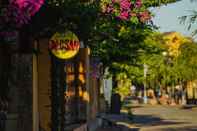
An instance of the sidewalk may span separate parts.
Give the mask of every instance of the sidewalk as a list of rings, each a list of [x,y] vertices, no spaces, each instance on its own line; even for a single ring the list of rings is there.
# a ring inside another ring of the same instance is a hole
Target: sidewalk
[[[121,128],[117,127],[107,127],[105,128],[100,128],[97,130],[95,131],[122,131]]]
[[[117,126],[115,127],[110,127],[104,128],[100,128],[97,130],[95,131],[139,131],[139,128],[133,128],[135,127],[131,128],[127,128],[122,126]]]
[[[100,116],[102,118],[103,122],[103,127],[100,128],[96,131],[129,131],[133,130],[131,131],[136,131],[137,129],[138,128],[134,127],[131,121],[132,120],[128,118],[130,117],[126,114],[104,114]]]
[[[105,114],[104,116],[100,116],[103,121],[104,125],[99,129],[95,131],[197,131],[197,117],[193,117],[197,115],[197,106],[195,105],[176,106],[172,106],[164,105],[166,106],[158,105],[153,106],[151,105],[140,105],[138,106],[133,106],[131,107],[133,115],[132,120],[130,119],[129,118],[127,114],[114,115],[110,114]],[[107,123],[106,125],[104,124]]]

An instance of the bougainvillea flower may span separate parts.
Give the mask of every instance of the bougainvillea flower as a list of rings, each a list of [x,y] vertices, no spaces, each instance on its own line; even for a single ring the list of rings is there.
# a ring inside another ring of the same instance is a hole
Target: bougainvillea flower
[[[9,28],[18,29],[22,27],[23,25],[28,24],[28,23],[33,15],[37,12],[44,3],[44,0],[10,0],[8,5],[0,10],[0,23],[2,27],[0,28]]]
[[[131,5],[131,2],[128,0],[121,0],[120,3],[120,8],[122,9],[129,10]]]
[[[0,15],[0,22],[1,24],[11,28],[16,27],[14,28],[19,28],[23,25],[28,23],[30,19],[30,16],[21,10],[19,9],[18,5],[14,3],[10,3],[7,7],[2,9]]]
[[[107,14],[112,16],[113,17],[117,18],[121,20],[125,20],[133,22],[131,18],[132,17],[134,17],[138,19],[139,21],[144,23],[145,22],[149,20],[150,20],[151,16],[149,11],[145,10],[142,0],[101,0],[101,8],[103,13],[107,13]]]
[[[151,19],[151,16],[149,11],[147,10],[143,12],[140,12],[138,16],[140,21],[144,23],[145,22]]]
[[[129,17],[129,12],[125,11],[122,11],[118,17],[119,18],[122,20],[127,20]]]
[[[31,16],[32,16],[37,12],[39,11],[40,7],[44,4],[44,0],[12,0],[12,2],[16,3],[22,11],[26,12]]]
[[[140,0],[136,0],[135,7],[137,8],[141,8],[142,6],[142,1]]]

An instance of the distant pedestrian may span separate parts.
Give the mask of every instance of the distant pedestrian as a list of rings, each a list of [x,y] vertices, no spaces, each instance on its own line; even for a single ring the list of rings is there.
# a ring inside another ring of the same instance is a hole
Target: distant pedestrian
[[[181,104],[182,102],[182,91],[180,86],[178,85],[176,86],[175,87],[175,100],[176,104]]]
[[[136,96],[136,89],[135,85],[133,85],[130,87],[131,95],[132,96]]]

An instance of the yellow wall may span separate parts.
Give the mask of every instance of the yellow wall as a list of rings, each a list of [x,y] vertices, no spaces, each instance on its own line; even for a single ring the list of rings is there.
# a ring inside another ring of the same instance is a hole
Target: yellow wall
[[[187,95],[188,99],[197,99],[197,80],[193,81],[189,81],[187,84],[187,90],[186,88],[187,91]]]

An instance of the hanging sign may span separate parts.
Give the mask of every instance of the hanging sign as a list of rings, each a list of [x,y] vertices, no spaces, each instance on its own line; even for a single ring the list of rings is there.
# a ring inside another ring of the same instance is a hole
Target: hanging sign
[[[80,47],[80,43],[78,37],[73,33],[69,31],[67,31],[63,33],[57,32],[53,35],[49,42],[49,49],[51,50],[52,54],[56,56],[57,58],[64,59],[68,59],[74,57],[78,52]]]

